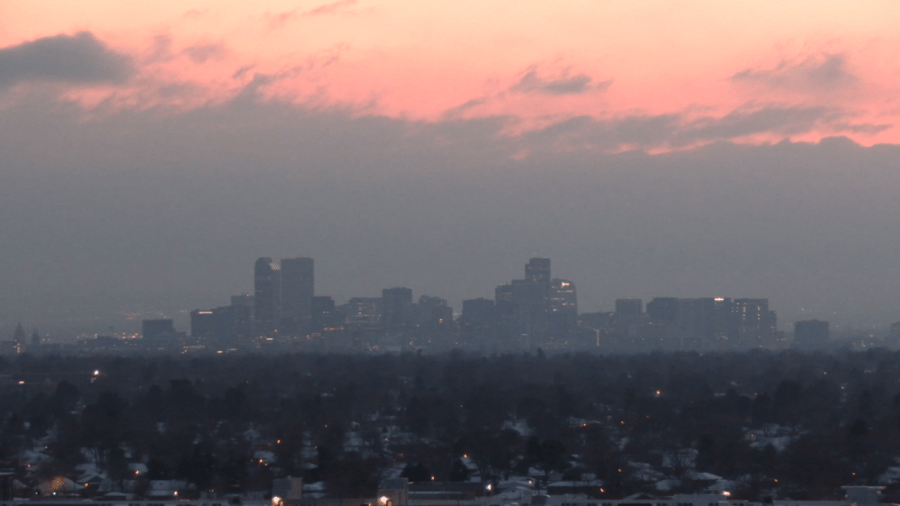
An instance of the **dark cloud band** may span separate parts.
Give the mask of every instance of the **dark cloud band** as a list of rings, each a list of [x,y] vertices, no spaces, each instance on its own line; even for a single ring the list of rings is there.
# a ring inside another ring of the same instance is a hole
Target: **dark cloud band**
[[[90,32],[80,32],[73,35],[59,35],[41,38],[21,44],[0,49],[0,89],[14,86],[23,82],[38,81],[83,84],[110,83],[119,83],[128,79],[134,72],[131,58],[111,50]]]
[[[597,83],[593,82],[593,78],[585,74],[569,75],[568,69],[556,78],[545,79],[539,76],[536,67],[532,66],[528,70],[516,84],[511,87],[509,91],[528,93],[534,93],[550,95],[566,95],[581,94],[593,90],[603,90],[610,86],[613,81],[605,81]]]

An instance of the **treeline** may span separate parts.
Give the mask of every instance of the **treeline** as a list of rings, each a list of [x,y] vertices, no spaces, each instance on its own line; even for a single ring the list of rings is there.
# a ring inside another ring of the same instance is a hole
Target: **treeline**
[[[839,496],[841,485],[874,484],[900,454],[900,352],[870,350],[866,352],[804,353],[794,351],[702,354],[674,353],[616,356],[522,354],[487,357],[463,354],[220,356],[156,358],[17,356],[0,361],[0,461],[30,485],[55,476],[77,476],[75,466],[90,457],[120,487],[132,480],[138,494],[154,479],[184,479],[197,490],[220,493],[267,489],[274,477],[302,475],[307,483],[323,482],[327,491],[345,497],[368,496],[390,469],[401,469],[412,479],[463,480],[470,474],[459,458],[468,456],[484,479],[502,479],[535,468],[550,476],[579,481],[592,474],[604,482],[602,495],[617,496],[652,490],[661,477],[677,480],[676,491],[694,492],[706,485],[690,471],[708,472],[739,482],[733,496],[754,499],[770,497],[821,498]],[[28,467],[27,451],[43,453],[40,464]],[[128,463],[145,462],[148,472],[136,475]]]

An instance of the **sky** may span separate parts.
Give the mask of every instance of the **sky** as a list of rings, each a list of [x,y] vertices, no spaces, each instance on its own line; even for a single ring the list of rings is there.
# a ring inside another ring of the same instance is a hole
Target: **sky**
[[[252,264],[258,256],[316,258],[317,293],[331,295],[340,303],[353,296],[378,296],[382,287],[410,286],[415,293],[446,297],[458,312],[463,299],[492,296],[494,287],[520,276],[529,257],[549,256],[555,275],[577,282],[581,311],[611,310],[617,297],[768,297],[784,331],[799,319],[818,318],[849,326],[883,325],[898,320],[898,204],[900,5],[889,1],[847,2],[585,1],[289,1],[5,1],[0,4],[0,180],[0,331],[20,323],[58,333],[129,328],[143,315],[184,317],[185,311],[227,304],[229,295],[252,291]]]

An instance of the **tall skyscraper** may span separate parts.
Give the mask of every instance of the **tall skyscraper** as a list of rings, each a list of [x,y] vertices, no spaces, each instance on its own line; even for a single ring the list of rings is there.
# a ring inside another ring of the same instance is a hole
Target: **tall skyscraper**
[[[417,309],[417,324],[423,328],[430,330],[441,327],[445,328],[449,328],[453,322],[453,311],[444,298],[422,295],[421,294],[416,305]]]
[[[646,313],[651,321],[656,322],[675,322],[679,313],[679,299],[674,297],[656,297],[646,304]]]
[[[462,312],[458,322],[464,326],[468,326],[489,327],[494,325],[496,312],[495,309],[495,303],[493,300],[484,298],[477,298],[479,299],[462,300]]]
[[[384,327],[388,332],[401,330],[406,328],[413,321],[413,297],[411,288],[401,287],[394,287],[396,288],[383,289],[382,304],[382,323]]]
[[[312,312],[311,306],[314,293],[314,262],[312,258],[294,258],[292,259],[282,259],[281,264],[281,316],[289,325],[294,332],[306,332],[310,327]]]
[[[675,323],[681,334],[681,343],[683,347],[694,349],[713,349],[736,346],[736,331],[732,319],[732,302],[730,298],[720,298],[700,297],[702,298],[677,299]]]
[[[551,299],[551,271],[549,258],[531,258],[525,266],[525,278],[518,280],[513,280],[508,284],[498,286],[495,291],[495,308],[497,320],[497,336],[500,346],[515,347],[524,346],[528,348],[541,345],[547,338],[550,325]]]
[[[469,345],[490,346],[496,345],[497,319],[494,300],[483,298],[462,301],[462,311],[458,321],[462,342]]]
[[[551,264],[549,258],[531,258],[525,268],[525,280],[532,283],[548,285],[551,281]]]
[[[337,313],[334,299],[329,296],[313,296],[311,306],[311,330],[315,332],[320,332],[326,328],[335,327],[339,326],[342,322]]]
[[[632,337],[638,334],[640,325],[644,322],[645,318],[642,299],[616,299],[615,303],[616,325],[616,330],[620,336],[627,336]]]
[[[738,344],[743,347],[751,347],[766,346],[772,344],[776,331],[776,314],[768,309],[768,299],[743,298],[734,300],[732,304],[732,322],[736,329],[735,334],[738,340]]]
[[[574,327],[577,323],[578,314],[577,305],[577,293],[575,284],[571,281],[560,279],[553,279],[551,282],[549,298],[549,309],[552,322],[556,326],[562,325]]]
[[[254,332],[258,335],[267,335],[277,331],[280,318],[281,296],[281,284],[280,267],[268,257],[262,257],[257,260],[254,267]]]

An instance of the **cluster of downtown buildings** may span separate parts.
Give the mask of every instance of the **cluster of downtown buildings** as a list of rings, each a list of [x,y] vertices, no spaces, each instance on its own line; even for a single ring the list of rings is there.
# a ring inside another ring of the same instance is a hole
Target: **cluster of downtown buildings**
[[[254,264],[254,293],[234,296],[228,306],[192,311],[190,336],[175,331],[170,320],[144,320],[143,341],[148,345],[182,346],[186,349],[229,350],[291,347],[314,350],[343,351],[389,349],[425,349],[434,351],[455,348],[468,348],[491,352],[584,349],[589,348],[613,352],[692,349],[701,350],[775,348],[787,345],[785,334],[777,330],[775,312],[769,309],[767,298],[690,298],[656,297],[645,305],[641,299],[617,299],[614,312],[578,313],[576,283],[552,277],[550,258],[533,258],[525,265],[524,277],[496,287],[494,297],[464,300],[457,316],[444,298],[422,295],[415,299],[409,287],[384,288],[381,297],[355,297],[340,306],[329,296],[314,295],[314,261],[310,258],[285,259],[276,264],[271,258],[259,258]],[[795,342],[801,345],[822,343],[828,340],[828,323],[816,321],[796,323]]]

